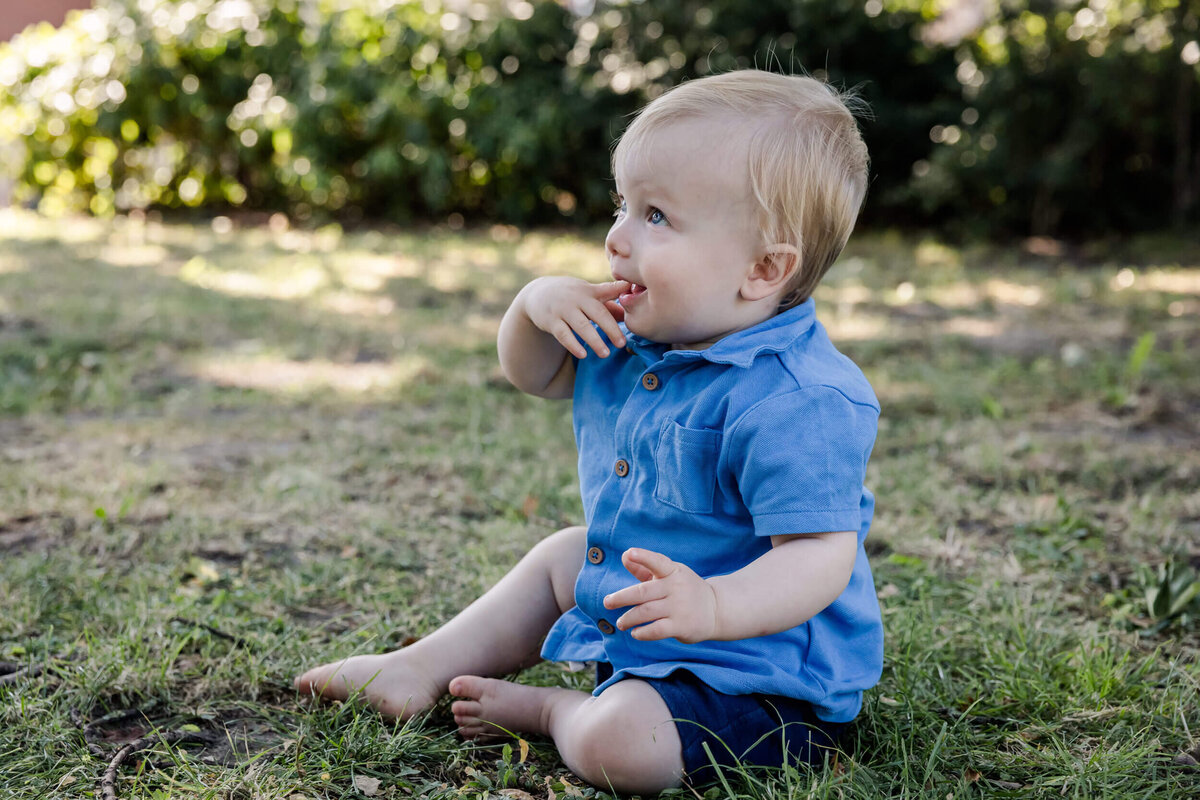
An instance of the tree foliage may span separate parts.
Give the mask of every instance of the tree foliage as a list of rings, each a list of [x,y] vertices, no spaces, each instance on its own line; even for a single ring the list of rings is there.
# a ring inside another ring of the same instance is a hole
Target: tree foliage
[[[647,100],[687,78],[744,66],[809,73],[858,90],[874,111],[862,124],[874,159],[868,223],[945,225],[976,233],[1087,233],[1194,225],[1200,217],[1200,0],[961,0],[733,0],[600,3],[583,13],[553,2],[442,0],[101,0],[56,30],[43,24],[0,49],[0,160],[19,180],[20,197],[49,211],[84,208],[100,214],[155,205],[284,209],[300,217],[442,218],[449,213],[521,223],[601,219],[609,210],[608,152],[628,115]]]

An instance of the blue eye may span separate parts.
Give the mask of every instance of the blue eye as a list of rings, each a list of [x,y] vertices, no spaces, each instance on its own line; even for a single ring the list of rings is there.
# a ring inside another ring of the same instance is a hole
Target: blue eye
[[[669,222],[663,212],[660,209],[652,208],[648,216],[648,220],[652,225],[669,224]]]

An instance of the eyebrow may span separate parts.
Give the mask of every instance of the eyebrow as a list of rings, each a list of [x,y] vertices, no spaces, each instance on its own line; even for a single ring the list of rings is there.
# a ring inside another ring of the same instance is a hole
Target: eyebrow
[[[650,181],[633,181],[631,185],[627,184],[624,188],[618,186],[614,177],[614,193],[624,199],[631,189],[640,189],[642,197],[650,197],[662,202],[650,203],[650,205],[664,205],[677,206],[679,201],[667,186]]]

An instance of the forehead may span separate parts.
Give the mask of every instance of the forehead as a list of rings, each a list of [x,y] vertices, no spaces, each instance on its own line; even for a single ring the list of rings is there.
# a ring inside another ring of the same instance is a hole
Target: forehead
[[[668,189],[685,185],[684,199],[692,199],[697,191],[704,191],[707,196],[718,196],[733,202],[742,202],[749,196],[749,132],[744,124],[722,117],[689,117],[671,121],[641,133],[619,151],[614,164],[615,178],[622,191],[648,187]]]

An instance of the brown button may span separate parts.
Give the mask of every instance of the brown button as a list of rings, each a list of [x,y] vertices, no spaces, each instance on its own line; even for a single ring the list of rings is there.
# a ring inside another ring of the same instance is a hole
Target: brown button
[[[629,471],[629,463],[623,459],[620,459],[615,462],[614,471],[618,477],[625,477]]]
[[[601,548],[593,546],[587,552],[587,558],[590,563],[595,564],[599,564],[605,559],[605,553]]]
[[[636,353],[632,347],[632,346],[627,345],[624,349],[627,354],[632,355]]]
[[[649,391],[655,391],[659,386],[659,380],[655,374],[651,373],[647,373],[642,378],[642,384],[645,389]]]
[[[602,634],[609,635],[614,633],[615,629],[612,624],[607,621],[602,619],[597,623],[598,627]]]

